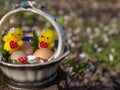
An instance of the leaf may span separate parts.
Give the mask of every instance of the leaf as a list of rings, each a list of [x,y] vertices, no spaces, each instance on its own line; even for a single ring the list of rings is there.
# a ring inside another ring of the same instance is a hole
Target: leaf
[[[34,51],[38,49],[38,44],[39,40],[38,42],[38,36],[36,30],[33,30],[33,35],[32,39],[33,43],[32,46],[33,44],[34,50],[33,48]]]
[[[10,55],[8,51],[4,50],[3,46],[2,48],[1,46],[0,51],[1,53],[4,59],[2,59],[6,62],[9,62],[9,57]]]

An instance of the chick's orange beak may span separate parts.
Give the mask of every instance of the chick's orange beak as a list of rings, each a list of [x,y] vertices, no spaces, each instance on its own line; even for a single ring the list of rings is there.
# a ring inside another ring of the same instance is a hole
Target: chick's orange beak
[[[44,40],[46,40],[46,36],[44,36]]]
[[[45,36],[42,37],[45,38]]]
[[[17,34],[14,34],[14,38],[17,38]]]

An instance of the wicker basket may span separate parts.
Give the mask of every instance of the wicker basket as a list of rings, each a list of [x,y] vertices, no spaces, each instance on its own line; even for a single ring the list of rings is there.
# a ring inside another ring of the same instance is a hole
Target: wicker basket
[[[53,56],[50,58],[51,60],[47,62],[43,63],[35,64],[13,64],[5,62],[4,62],[1,57],[0,64],[0,66],[2,70],[4,78],[8,85],[15,88],[35,88],[40,87],[40,86],[50,82],[51,81],[55,78],[57,74],[56,73],[58,67],[60,62],[70,53],[70,49],[69,51],[68,47],[66,51],[64,51],[65,44],[64,46],[65,41],[64,34],[63,30],[59,23],[57,21],[55,17],[50,14],[46,12],[45,12],[41,9],[36,8],[36,7],[33,2],[27,1],[21,3],[17,5],[16,5],[15,9],[12,10],[3,16],[3,17],[0,21],[0,38],[2,38],[2,32],[3,28],[8,20],[13,16],[20,13],[25,12],[31,12],[44,17],[45,18],[53,25],[57,33],[58,37],[58,47],[55,52]],[[2,44],[2,40],[0,40],[0,47]]]

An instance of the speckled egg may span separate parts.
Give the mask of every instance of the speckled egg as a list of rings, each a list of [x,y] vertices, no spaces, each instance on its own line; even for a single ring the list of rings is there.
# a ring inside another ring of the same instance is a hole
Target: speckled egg
[[[53,55],[53,51],[49,50],[51,49],[43,48],[39,48],[41,49],[36,50],[33,55],[35,55],[35,56],[40,58],[44,60],[45,61],[46,61]]]
[[[27,53],[26,53],[23,51],[16,51],[14,52],[10,55],[10,59],[13,60],[13,64],[15,60],[19,62],[18,58],[19,60],[22,56],[24,60],[26,56],[27,57]],[[27,59],[28,58],[26,58],[26,59]]]

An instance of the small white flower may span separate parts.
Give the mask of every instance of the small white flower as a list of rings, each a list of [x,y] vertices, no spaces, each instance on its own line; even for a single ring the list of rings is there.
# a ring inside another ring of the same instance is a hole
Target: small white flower
[[[86,28],[87,34],[90,34],[91,32],[91,28],[89,27]]]
[[[109,60],[112,61],[113,61],[114,58],[112,54],[109,54]]]
[[[83,60],[88,60],[88,58],[85,54],[81,53],[80,55],[79,53],[80,58]]]
[[[94,35],[91,35],[89,37],[92,41],[94,37]]]
[[[115,52],[115,48],[111,48],[111,52]]]
[[[75,43],[73,41],[71,44],[72,47],[75,47]]]
[[[109,42],[109,38],[107,37],[105,37],[104,40],[104,42]]]
[[[83,54],[79,54],[80,57],[83,58],[86,56]]]
[[[80,28],[78,27],[74,30],[74,34],[79,34],[80,32]]]
[[[105,27],[104,25],[104,30],[107,31],[109,30],[109,28],[107,24]]]
[[[101,52],[103,49],[99,47],[97,50],[97,52]]]
[[[73,42],[71,41],[73,40],[69,39],[67,40],[68,44],[71,44]]]
[[[98,48],[98,44],[94,44],[94,48],[97,49]]]
[[[70,18],[70,16],[69,15],[65,15],[64,18],[65,20],[69,20]]]
[[[97,26],[94,30],[95,32],[99,32],[99,28]]]

